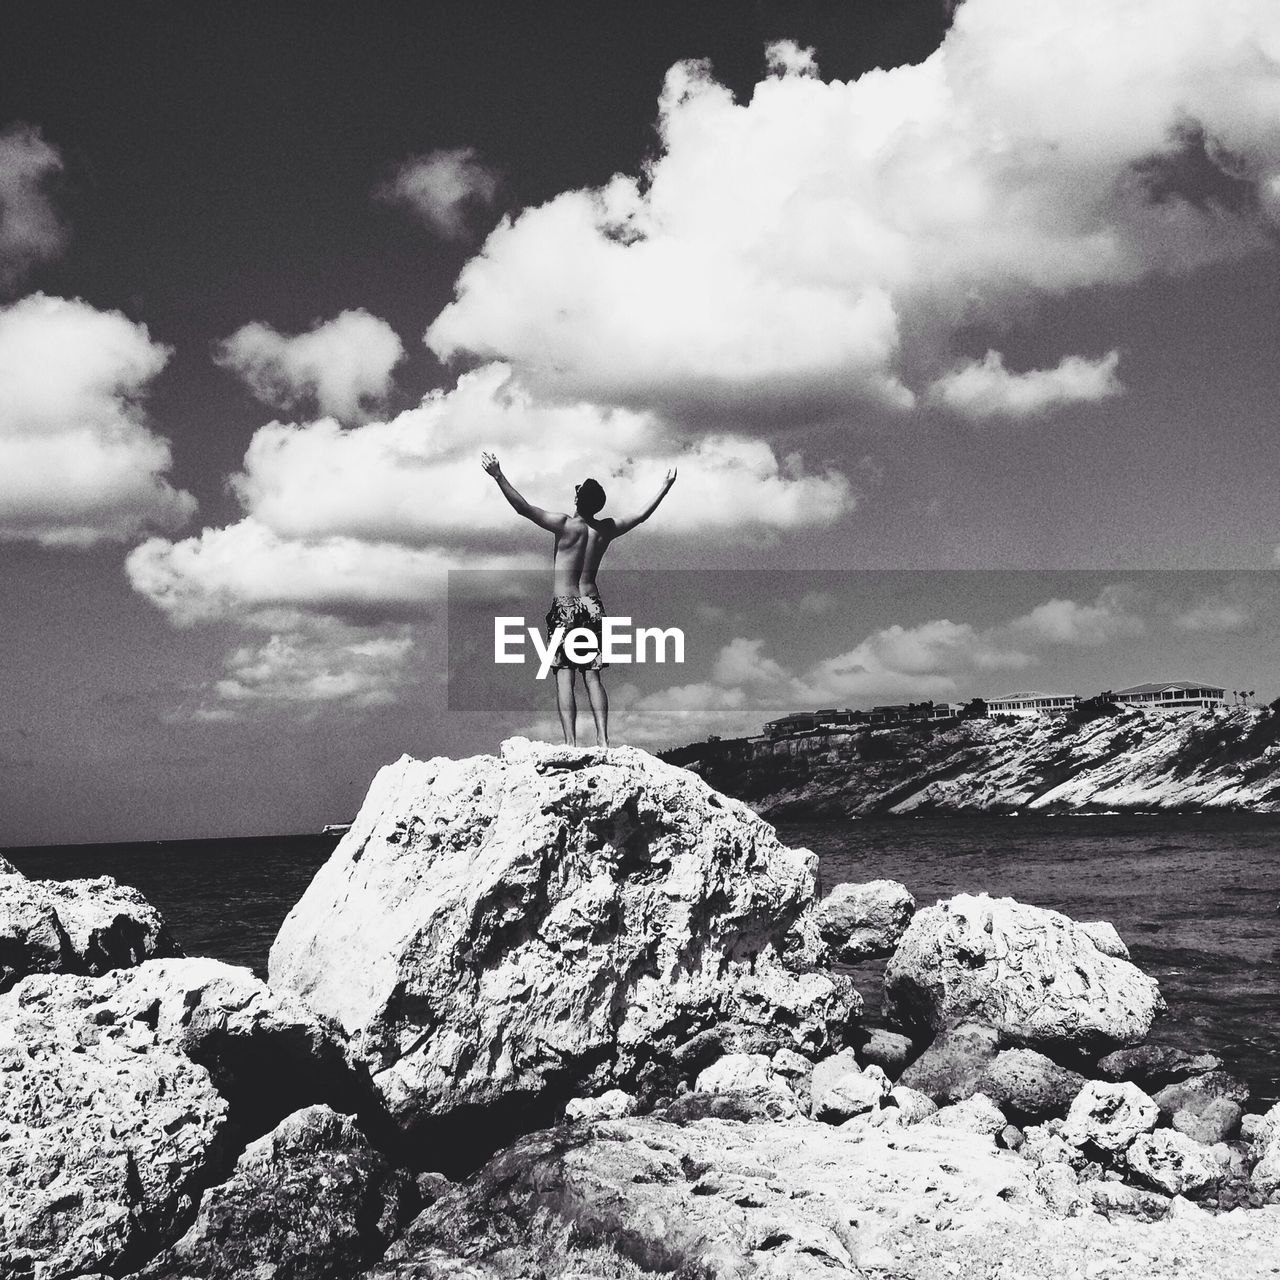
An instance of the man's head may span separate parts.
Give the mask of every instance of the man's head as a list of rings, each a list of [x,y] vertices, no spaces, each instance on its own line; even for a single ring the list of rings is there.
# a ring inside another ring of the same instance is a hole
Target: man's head
[[[588,478],[575,487],[575,505],[578,513],[584,517],[589,518],[595,516],[605,504],[606,496],[602,486],[593,478]]]

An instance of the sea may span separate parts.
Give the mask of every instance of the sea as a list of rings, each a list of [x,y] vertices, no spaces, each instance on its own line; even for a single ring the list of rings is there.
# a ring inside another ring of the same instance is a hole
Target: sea
[[[1151,1038],[1161,1043],[1216,1052],[1252,1086],[1252,1108],[1264,1109],[1280,1097],[1280,815],[1101,814],[1084,816],[906,817],[778,822],[783,842],[817,852],[822,888],[884,877],[904,882],[922,906],[957,893],[983,891],[1062,911],[1079,920],[1109,920],[1119,930],[1137,964],[1158,979],[1170,1008]],[[337,843],[338,835],[314,835],[52,847],[0,851],[31,877],[66,879],[109,874],[140,889],[160,910],[187,953],[209,955],[265,974],[268,951],[283,918]],[[883,961],[852,970],[872,1023],[878,1018]]]

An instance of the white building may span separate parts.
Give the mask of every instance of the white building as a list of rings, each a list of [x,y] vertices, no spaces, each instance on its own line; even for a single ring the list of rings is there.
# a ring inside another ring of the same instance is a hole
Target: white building
[[[1080,696],[1075,694],[1048,693],[1041,691],[1023,691],[987,700],[988,714],[1027,717],[1042,715],[1064,714],[1074,709],[1080,703]]]
[[[1171,682],[1142,684],[1114,692],[1113,699],[1118,704],[1137,704],[1145,707],[1184,708],[1217,707],[1225,704],[1225,688],[1209,686],[1199,682],[1175,681]]]

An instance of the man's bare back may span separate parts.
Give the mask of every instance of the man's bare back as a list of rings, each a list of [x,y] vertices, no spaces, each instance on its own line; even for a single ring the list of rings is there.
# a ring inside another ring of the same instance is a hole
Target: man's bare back
[[[556,622],[569,627],[578,622],[590,628],[598,625],[603,612],[596,574],[611,543],[649,518],[675,482],[676,470],[668,471],[661,490],[645,509],[631,518],[615,519],[598,515],[605,501],[604,489],[592,478],[577,486],[573,514],[544,510],[527,501],[506,478],[495,455],[483,453],[482,468],[493,477],[515,512],[554,535],[552,611],[548,615],[548,633]],[[566,743],[576,744],[575,666],[559,657],[555,664],[560,717]],[[607,700],[601,680],[599,655],[590,667],[580,668],[589,695],[600,745],[607,745]]]

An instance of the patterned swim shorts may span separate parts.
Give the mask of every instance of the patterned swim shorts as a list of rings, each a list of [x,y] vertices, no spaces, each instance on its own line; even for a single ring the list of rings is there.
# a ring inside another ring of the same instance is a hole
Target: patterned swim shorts
[[[563,641],[556,649],[550,669],[599,670],[605,665],[601,659],[603,614],[602,600],[598,597],[562,595],[554,597],[545,621],[548,642],[557,628],[563,628],[563,636],[578,628],[589,630],[596,637],[597,645],[594,655],[585,661],[573,661],[563,652]]]

